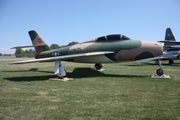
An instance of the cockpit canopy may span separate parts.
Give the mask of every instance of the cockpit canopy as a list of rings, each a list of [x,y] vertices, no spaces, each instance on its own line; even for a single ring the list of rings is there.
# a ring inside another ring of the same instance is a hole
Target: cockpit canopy
[[[125,40],[129,40],[131,39],[127,37],[127,36],[119,34],[112,34],[114,35],[110,35],[99,37],[94,41],[98,42],[109,41],[114,41]]]

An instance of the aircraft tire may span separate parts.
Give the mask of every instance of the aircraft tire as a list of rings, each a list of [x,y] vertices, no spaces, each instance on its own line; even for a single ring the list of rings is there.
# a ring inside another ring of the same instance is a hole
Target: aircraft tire
[[[173,60],[169,60],[169,65],[172,65],[174,63]]]
[[[95,70],[100,70],[102,68],[102,64],[100,63],[96,63],[94,67],[97,69]]]
[[[157,75],[160,76],[164,74],[164,71],[162,69],[158,69],[156,72]]]

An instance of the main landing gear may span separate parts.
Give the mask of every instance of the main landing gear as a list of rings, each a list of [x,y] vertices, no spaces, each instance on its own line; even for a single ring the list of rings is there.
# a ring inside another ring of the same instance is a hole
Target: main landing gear
[[[58,78],[64,80],[68,79],[66,76],[66,71],[65,70],[61,65],[61,61],[59,60],[60,61],[55,61],[54,72],[54,74],[58,76]]]
[[[174,63],[174,61],[173,60],[169,60],[169,65],[175,64]]]

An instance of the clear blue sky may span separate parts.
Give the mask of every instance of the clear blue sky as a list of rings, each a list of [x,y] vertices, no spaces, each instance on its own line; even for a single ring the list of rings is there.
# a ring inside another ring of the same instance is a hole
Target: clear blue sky
[[[61,45],[65,45],[73,41],[81,42],[95,38],[104,35],[117,33],[126,35],[132,39],[139,40],[139,39],[144,40],[156,41],[164,39],[165,30],[168,26],[171,28],[176,38],[176,39],[180,41],[180,0],[0,0],[0,53],[13,53],[16,51],[9,48],[20,45],[32,45],[28,33],[28,31],[33,29],[37,31],[41,37],[45,40],[46,43],[50,45],[54,43]]]

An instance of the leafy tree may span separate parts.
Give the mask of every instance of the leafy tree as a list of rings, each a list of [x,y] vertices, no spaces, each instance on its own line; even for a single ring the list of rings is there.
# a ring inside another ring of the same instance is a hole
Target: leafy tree
[[[24,52],[22,48],[16,48],[15,55],[17,57],[23,57],[24,56]]]
[[[28,49],[30,50],[25,50],[24,52],[25,56],[23,57],[34,57],[34,55],[35,51],[32,49]]]
[[[61,47],[57,44],[51,44],[50,47],[52,49],[56,49]]]
[[[33,49],[29,49],[28,52],[28,56],[26,57],[34,57],[35,51]]]
[[[71,46],[79,43],[77,42],[73,41],[71,42],[66,46]]]
[[[5,54],[2,56],[11,56],[11,54]]]
[[[4,54],[0,53],[0,57],[1,56]]]

